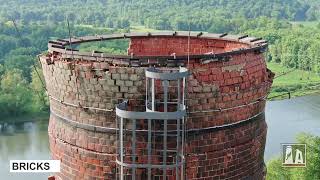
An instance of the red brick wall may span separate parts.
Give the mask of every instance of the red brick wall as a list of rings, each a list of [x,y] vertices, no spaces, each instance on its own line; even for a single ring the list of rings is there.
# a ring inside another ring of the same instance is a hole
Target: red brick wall
[[[174,53],[177,55],[188,55],[188,38],[180,37],[171,38],[163,37],[144,37],[142,38],[132,38],[130,44],[128,51],[129,56],[132,52],[135,55],[170,55]],[[243,48],[248,46],[242,43],[227,41],[215,39],[210,39],[190,38],[190,45],[189,50],[190,54],[202,54],[211,52],[216,53],[225,52],[223,51],[228,51],[235,48]]]
[[[113,153],[109,153],[110,150],[115,148],[112,142],[108,141],[109,138],[106,138],[106,135],[99,133],[94,133],[80,129],[76,129],[71,127],[66,124],[61,123],[55,118],[52,116],[50,117],[49,134],[49,140],[51,153],[53,159],[57,159],[61,160],[61,172],[56,174],[55,178],[63,180],[70,179],[86,179],[90,178],[103,179],[115,179],[115,155]]]
[[[267,126],[263,114],[249,122],[227,127],[202,131],[202,129],[226,125],[240,122],[264,112],[265,100],[257,101],[268,94],[272,81],[269,77],[263,55],[252,53],[254,52],[231,56],[229,62],[213,62],[205,65],[193,60],[190,61],[189,69],[192,73],[187,82],[188,90],[187,98],[188,110],[188,121],[187,126],[189,130],[200,129],[197,133],[188,133],[186,147],[187,179],[264,179],[265,170],[263,158]],[[69,61],[57,57],[53,57],[54,64],[48,64],[46,60],[49,57],[42,57],[41,61],[49,94],[64,102],[50,101],[51,109],[56,114],[78,123],[115,128],[115,112],[103,112],[96,110],[89,110],[69,105],[72,104],[93,107],[111,109],[124,99],[129,99],[131,106],[137,107],[143,105],[145,97],[144,76],[144,68],[120,67],[103,62],[90,63],[79,59],[75,69]],[[115,135],[111,133],[103,133],[75,127],[62,121],[56,116],[51,114],[49,127],[50,147],[53,158],[62,160],[62,172],[56,174],[56,179],[81,179],[85,178],[114,179],[115,175],[115,164],[116,148]],[[128,52],[132,52],[136,55],[167,55],[174,52],[178,55],[186,54],[186,38],[134,38],[131,43]],[[232,47],[239,47],[245,45],[217,40],[192,39],[191,54],[200,53],[211,51],[220,52]],[[214,44],[212,47],[207,44]]]

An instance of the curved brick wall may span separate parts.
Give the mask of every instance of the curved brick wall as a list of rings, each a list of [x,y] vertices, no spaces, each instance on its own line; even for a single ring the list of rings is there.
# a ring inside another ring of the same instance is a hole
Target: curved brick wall
[[[267,70],[263,54],[255,51],[227,55],[228,61],[218,61],[204,64],[197,60],[191,59],[188,67],[191,72],[188,81],[187,105],[188,105],[186,156],[186,179],[264,179],[265,169],[263,157],[266,137],[267,127],[264,116],[265,98],[271,86],[273,74]],[[50,148],[54,159],[60,159],[62,171],[54,176],[58,179],[115,179],[116,171],[115,159],[116,155],[115,117],[114,106],[128,98],[130,105],[136,107],[143,105],[145,98],[144,67],[130,67],[126,65],[107,62],[92,61],[76,58],[76,61],[62,57],[60,53],[52,52],[45,56],[39,56],[42,66],[50,101],[51,113],[49,126]],[[161,56],[176,53],[176,55],[186,55],[188,38],[169,36],[167,37],[137,37],[131,38],[128,54],[142,56],[156,55]],[[225,52],[237,48],[245,48],[250,46],[244,43],[219,39],[190,38],[190,54],[217,53]],[[170,177],[174,178],[174,173]]]

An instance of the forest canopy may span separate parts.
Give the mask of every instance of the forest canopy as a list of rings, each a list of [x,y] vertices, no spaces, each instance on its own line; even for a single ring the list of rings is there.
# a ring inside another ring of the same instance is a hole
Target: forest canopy
[[[151,0],[147,1],[143,0],[78,0],[71,1],[65,0],[14,0],[10,1],[4,0],[0,0],[0,16],[5,20],[15,19],[23,21],[25,24],[49,22],[50,23],[58,23],[63,21],[67,17],[76,24],[86,24],[95,25],[113,28],[123,28],[128,27],[133,24],[138,24],[157,29],[187,29],[190,23],[193,29],[208,29],[214,23],[220,23],[232,19],[239,18],[252,19],[264,16],[270,18],[274,18],[279,20],[302,21],[310,21],[319,20],[320,16],[320,2],[316,0],[271,0],[267,1],[261,0],[196,0],[179,0],[175,1],[171,0]]]

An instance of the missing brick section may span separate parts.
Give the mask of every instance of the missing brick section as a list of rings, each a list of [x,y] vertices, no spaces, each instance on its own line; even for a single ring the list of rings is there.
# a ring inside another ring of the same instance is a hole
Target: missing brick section
[[[274,74],[267,69],[264,54],[268,44],[260,38],[250,37],[246,35],[214,34],[202,32],[154,32],[150,33],[132,33],[78,37],[71,38],[73,45],[89,42],[103,43],[114,39],[127,39],[129,43],[126,55],[121,54],[117,55],[105,53],[100,50],[88,52],[68,49],[70,39],[61,39],[50,41],[48,45],[48,54],[39,56],[42,67],[50,102],[51,113],[48,131],[51,154],[53,159],[61,160],[61,171],[48,179],[191,179],[247,179],[264,180],[266,172],[263,156],[267,129],[264,113],[266,98],[272,84]]]

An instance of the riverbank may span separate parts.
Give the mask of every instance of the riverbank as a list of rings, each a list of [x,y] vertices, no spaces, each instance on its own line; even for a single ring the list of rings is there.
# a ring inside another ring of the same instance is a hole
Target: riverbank
[[[270,100],[274,100],[285,99],[289,98],[289,91],[291,98],[296,97],[303,96],[311,94],[320,93],[320,75],[317,74],[313,72],[306,71],[288,68],[284,67],[277,63],[268,63],[268,68],[273,72],[276,74],[275,77],[270,95],[269,96]]]

